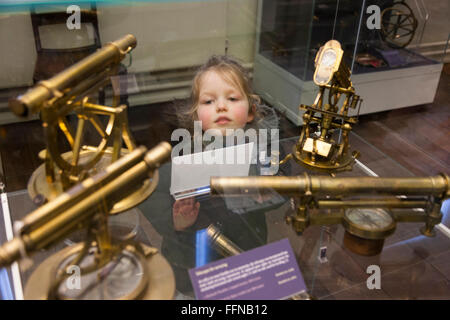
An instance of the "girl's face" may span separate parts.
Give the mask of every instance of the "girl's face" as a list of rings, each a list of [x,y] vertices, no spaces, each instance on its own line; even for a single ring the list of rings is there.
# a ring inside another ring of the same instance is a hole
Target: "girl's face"
[[[222,76],[214,70],[210,70],[203,74],[200,80],[199,91],[199,98],[197,112],[198,119],[202,122],[202,127],[203,131],[210,129],[219,129],[222,135],[226,135],[226,129],[236,129],[243,128],[245,124],[253,120],[253,113],[249,114],[249,103],[246,95],[237,87],[224,80]]]

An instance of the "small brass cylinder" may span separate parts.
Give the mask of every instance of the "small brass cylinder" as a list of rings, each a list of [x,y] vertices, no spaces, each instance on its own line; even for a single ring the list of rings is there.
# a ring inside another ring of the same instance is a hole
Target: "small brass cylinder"
[[[237,255],[244,251],[241,249],[234,243],[220,232],[214,225],[210,225],[207,229],[207,233],[209,241],[216,251],[225,257]]]

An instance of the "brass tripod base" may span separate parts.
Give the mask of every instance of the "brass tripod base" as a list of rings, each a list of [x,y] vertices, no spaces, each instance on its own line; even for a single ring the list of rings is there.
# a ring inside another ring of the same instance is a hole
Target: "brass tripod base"
[[[41,164],[33,173],[28,182],[28,192],[32,200],[42,197],[49,201],[51,201],[63,192],[63,187],[58,175],[56,178],[56,182],[51,185],[47,182],[45,168],[45,164]],[[153,176],[145,180],[141,188],[120,201],[115,203],[109,214],[116,214],[131,209],[149,197],[153,192],[158,184],[159,178],[158,171],[155,169]],[[101,171],[111,164],[111,153],[105,152],[100,160],[92,170],[92,174]],[[80,151],[80,162],[93,156],[96,151],[88,149]],[[62,154],[62,158],[69,160],[71,156],[71,152]],[[35,203],[40,205],[43,203]]]
[[[345,231],[344,238],[344,244],[346,248],[355,253],[361,255],[368,256],[372,256],[380,254],[383,248],[384,243],[384,239],[367,239],[361,238],[351,234],[347,231]]]
[[[80,251],[83,245],[82,242],[78,244],[68,247],[51,256],[38,266],[29,279],[25,287],[24,296],[26,300],[68,299],[72,299],[77,297],[91,300],[110,299],[131,299],[154,300],[164,300],[173,299],[175,291],[175,279],[173,271],[170,265],[164,257],[153,248],[143,246],[145,251],[150,251],[151,253],[145,256],[132,250],[123,249],[123,256],[130,258],[121,266],[115,267],[114,271],[122,269],[122,276],[119,280],[116,274],[112,274],[99,284],[95,283],[100,273],[105,270],[93,272],[90,283],[81,281],[80,288],[73,288],[61,297],[53,298],[50,287],[54,279],[56,270],[68,260]],[[62,282],[62,286],[67,286],[68,282],[72,276]],[[132,265],[133,269],[123,271],[123,269]],[[93,281],[95,286],[90,290],[85,290],[92,285]],[[81,295],[82,291],[87,291],[90,293]],[[110,286],[107,285],[106,281],[110,281]]]

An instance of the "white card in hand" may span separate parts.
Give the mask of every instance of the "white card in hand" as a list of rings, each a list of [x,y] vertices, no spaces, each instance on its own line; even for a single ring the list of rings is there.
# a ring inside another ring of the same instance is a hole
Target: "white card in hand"
[[[172,158],[172,168],[170,192],[176,200],[203,194],[209,193],[210,176],[248,176],[251,162],[256,162],[256,153],[253,152],[254,146],[254,142],[245,144],[241,144],[234,146],[185,155]]]

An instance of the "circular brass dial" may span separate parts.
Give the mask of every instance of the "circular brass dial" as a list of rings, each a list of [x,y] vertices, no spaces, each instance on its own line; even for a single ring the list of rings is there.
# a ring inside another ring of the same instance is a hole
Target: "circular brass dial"
[[[365,239],[384,239],[395,231],[396,223],[392,216],[386,211],[382,209],[369,209],[355,208],[355,209],[347,209],[344,215],[343,224],[347,232],[355,236]]]

